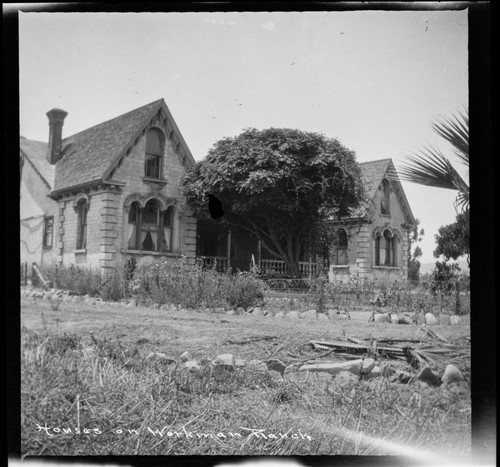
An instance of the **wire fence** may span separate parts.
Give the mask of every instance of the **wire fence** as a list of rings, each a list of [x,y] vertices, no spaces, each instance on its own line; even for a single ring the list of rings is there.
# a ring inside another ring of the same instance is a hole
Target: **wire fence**
[[[385,283],[358,281],[332,283],[321,278],[317,279],[266,279],[266,296],[273,299],[292,300],[300,301],[320,311],[331,309],[350,311],[369,308],[374,309],[380,309],[389,312],[431,312],[437,314],[445,313],[450,314],[470,314],[470,279],[464,279],[449,281],[412,281]]]

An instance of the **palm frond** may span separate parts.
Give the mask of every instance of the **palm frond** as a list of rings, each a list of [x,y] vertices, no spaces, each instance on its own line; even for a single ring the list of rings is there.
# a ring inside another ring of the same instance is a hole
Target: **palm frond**
[[[399,174],[402,179],[418,184],[441,188],[456,190],[468,196],[469,188],[467,184],[458,173],[451,163],[442,154],[439,150],[431,147],[427,147],[421,150],[420,154],[416,154],[407,157],[407,162],[402,164],[399,170]]]
[[[439,120],[433,124],[433,130],[451,144],[455,149],[455,153],[465,165],[469,166],[469,117],[468,110],[464,109],[463,111],[459,111],[458,114],[452,117]]]

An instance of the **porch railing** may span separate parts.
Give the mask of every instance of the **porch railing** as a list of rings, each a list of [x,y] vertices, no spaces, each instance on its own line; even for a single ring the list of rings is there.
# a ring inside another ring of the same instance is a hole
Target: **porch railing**
[[[280,260],[260,260],[260,268],[261,274],[266,275],[288,275],[289,273],[288,269],[284,261]],[[299,266],[300,272],[302,276],[316,276],[318,269],[316,262],[299,262]]]
[[[229,267],[229,260],[227,257],[213,256],[202,256],[197,258],[197,262],[204,268],[211,268],[215,267],[218,272],[226,272]]]

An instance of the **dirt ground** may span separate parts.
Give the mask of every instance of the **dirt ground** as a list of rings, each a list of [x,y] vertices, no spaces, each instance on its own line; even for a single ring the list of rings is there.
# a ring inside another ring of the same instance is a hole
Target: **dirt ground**
[[[21,302],[21,325],[36,331],[46,330],[52,334],[77,334],[83,338],[90,337],[91,332],[97,338],[119,339],[124,346],[135,346],[144,351],[162,352],[177,359],[185,350],[190,352],[193,358],[213,357],[222,353],[233,353],[236,358],[255,359],[266,359],[277,350],[275,356],[285,360],[288,354],[299,355],[312,350],[307,344],[310,340],[345,339],[349,337],[367,340],[384,338],[397,339],[425,339],[418,325],[377,324],[369,322],[370,312],[352,312],[350,320],[331,321],[298,319],[277,319],[271,316],[231,315],[200,312],[189,310],[167,311],[143,307],[128,307],[123,304],[104,303],[95,305],[84,302],[71,303],[62,302],[58,310],[53,310],[51,304],[45,300],[22,297]],[[470,337],[469,316],[462,316],[463,324],[455,326],[434,325],[429,328],[450,341]]]

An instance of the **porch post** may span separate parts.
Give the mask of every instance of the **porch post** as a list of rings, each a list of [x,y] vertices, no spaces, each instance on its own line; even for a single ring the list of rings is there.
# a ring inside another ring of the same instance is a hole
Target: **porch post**
[[[231,267],[230,260],[231,262],[231,256],[230,258],[231,250],[231,230],[228,230],[227,237],[227,266],[228,268]]]
[[[258,240],[258,259],[257,264],[260,269],[261,255],[261,242],[262,241]]]

